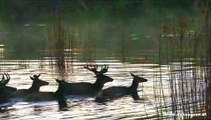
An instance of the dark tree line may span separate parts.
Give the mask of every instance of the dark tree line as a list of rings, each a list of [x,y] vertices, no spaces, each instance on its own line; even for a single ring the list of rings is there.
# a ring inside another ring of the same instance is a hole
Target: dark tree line
[[[3,21],[7,21],[24,22],[24,21],[36,19],[36,17],[44,15],[51,15],[58,11],[58,10],[62,12],[63,14],[67,14],[71,16],[78,16],[86,14],[99,14],[103,15],[105,14],[109,16],[126,17],[132,17],[141,14],[145,14],[145,12],[146,4],[151,6],[151,7],[155,9],[155,8],[159,9],[164,7],[165,8],[185,9],[189,10],[196,2],[206,2],[207,0],[1,0],[0,3],[0,14]],[[209,4],[210,4],[210,1],[208,0]]]

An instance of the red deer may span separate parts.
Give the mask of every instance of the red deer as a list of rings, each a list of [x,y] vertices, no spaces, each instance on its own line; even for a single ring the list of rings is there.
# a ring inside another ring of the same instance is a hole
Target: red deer
[[[25,100],[28,101],[43,101],[58,100],[62,100],[66,99],[64,91],[64,84],[66,84],[66,83],[65,81],[56,79],[56,81],[59,85],[58,86],[58,90],[57,88],[56,92],[37,92],[31,93],[27,95],[26,94]]]
[[[26,95],[25,99],[23,100],[37,102],[43,101],[46,101],[57,100],[59,107],[60,110],[67,110],[67,106],[66,97],[64,91],[64,84],[66,83],[65,81],[56,79],[56,81],[59,85],[58,84],[58,88],[56,92],[37,92]]]
[[[10,81],[10,77],[8,73],[4,73],[2,76],[2,78],[0,82],[0,103],[3,103],[9,101],[9,98],[13,97],[13,91],[14,93],[17,89],[13,87],[7,86],[5,85]],[[6,80],[5,78],[6,75]]]
[[[131,95],[132,96],[134,100],[138,100],[140,99],[138,95],[137,88],[138,88],[138,84],[141,82],[147,82],[147,79],[139,77],[138,76],[131,73],[131,76],[133,76],[133,81],[131,85],[131,86],[128,87],[124,86],[114,86],[103,90],[98,93],[95,98],[95,101],[100,102],[104,102],[115,99],[128,95]]]
[[[100,91],[101,91],[105,83],[110,82],[114,81],[113,80],[113,79],[103,74],[106,73],[108,70],[108,66],[106,66],[102,69],[99,71],[97,71],[97,66],[96,66],[92,68],[91,68],[87,66],[84,67],[84,68],[95,73],[97,79],[96,79],[95,83],[84,82],[72,83],[68,83],[64,84],[64,87],[66,95],[80,95],[93,97]]]
[[[39,80],[40,74],[36,75],[33,75],[33,77],[30,76],[30,77],[33,82],[30,88],[26,89],[20,89],[15,92],[16,95],[20,97],[23,96],[24,96],[31,93],[39,92],[41,86],[44,86],[49,84],[49,83],[40,79]]]

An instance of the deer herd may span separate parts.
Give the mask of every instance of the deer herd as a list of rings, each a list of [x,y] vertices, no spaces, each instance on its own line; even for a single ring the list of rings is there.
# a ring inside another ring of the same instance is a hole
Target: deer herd
[[[94,98],[96,102],[107,102],[107,101],[116,99],[127,95],[131,95],[134,100],[139,100],[140,98],[139,99],[137,88],[138,88],[138,84],[142,82],[147,82],[147,79],[143,78],[140,77],[131,73],[130,73],[133,78],[132,84],[128,87],[124,86],[115,86],[104,89],[103,88],[105,83],[114,81],[111,77],[104,75],[108,70],[109,67],[106,64],[99,72],[97,66],[92,67],[88,66],[84,66],[84,68],[88,70],[93,72],[96,76],[96,80],[94,83],[84,82],[73,83],[69,83],[64,80],[55,79],[58,84],[58,89],[54,92],[43,92],[39,89],[43,86],[49,85],[49,83],[40,79],[40,74],[36,75],[30,76],[30,79],[33,81],[31,87],[27,89],[19,89],[9,86],[5,85],[10,81],[10,77],[9,74],[5,73],[2,76],[2,78],[0,82],[0,104],[3,103],[7,102],[14,98],[20,98],[24,100],[25,101],[41,101],[56,100],[60,102],[63,102],[66,98],[66,96],[71,95],[76,95],[92,97]]]

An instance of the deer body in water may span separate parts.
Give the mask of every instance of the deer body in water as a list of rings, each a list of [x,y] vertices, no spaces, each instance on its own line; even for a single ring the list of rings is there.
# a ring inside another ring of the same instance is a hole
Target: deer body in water
[[[101,91],[96,95],[95,100],[98,102],[104,102],[115,99],[128,95],[131,95],[132,96],[134,100],[138,100],[140,99],[138,95],[137,88],[138,88],[138,84],[141,82],[147,82],[147,79],[139,77],[138,76],[131,73],[131,74],[133,77],[133,81],[131,85],[131,86],[128,87],[124,86],[116,86],[105,89]]]
[[[58,100],[62,100],[66,99],[65,97],[64,88],[64,84],[66,83],[65,81],[56,79],[56,81],[59,85],[58,84],[58,89],[54,92],[40,92],[32,93],[28,94],[25,98],[26,101],[43,101]]]
[[[56,80],[56,81],[59,85],[58,84],[58,89],[54,92],[41,92],[31,93],[27,95],[26,96],[24,100],[27,101],[34,102],[49,101],[56,100],[58,103],[60,111],[61,110],[66,110],[67,106],[66,97],[64,91],[64,87],[65,81],[61,80]]]
[[[40,74],[38,75],[33,75],[33,77],[30,76],[31,80],[33,80],[33,82],[30,88],[28,89],[20,89],[15,92],[15,96],[16,95],[20,97],[24,97],[24,96],[32,93],[36,93],[39,92],[41,86],[44,86],[49,84],[49,83],[40,79],[39,78]]]
[[[102,71],[97,71],[97,67],[91,68],[87,66],[84,67],[84,68],[89,70],[95,73],[97,79],[96,79],[95,83],[84,82],[74,83],[68,83],[64,84],[64,86],[65,94],[70,95],[80,95],[93,97],[94,96],[100,91],[101,91],[105,83],[113,81],[113,79],[105,75],[102,74],[105,73],[108,71],[108,67],[106,66],[102,69],[100,70]]]
[[[0,82],[0,103],[3,103],[9,101],[10,98],[13,97],[13,91],[14,93],[17,89],[13,87],[7,86],[5,85],[10,81],[10,77],[9,74],[4,73],[4,75],[2,75],[2,80]],[[6,80],[5,77],[4,76],[6,76]]]

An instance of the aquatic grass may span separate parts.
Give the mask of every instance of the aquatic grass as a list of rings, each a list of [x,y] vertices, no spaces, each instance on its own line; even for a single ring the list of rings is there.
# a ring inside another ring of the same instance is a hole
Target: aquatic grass
[[[50,59],[49,63],[52,67],[52,69],[55,64],[57,68],[55,69],[61,71],[61,74],[63,71],[72,72],[73,72],[73,68],[74,52],[75,43],[74,36],[70,34],[69,28],[65,27],[65,23],[62,19],[62,16],[59,14],[54,16],[54,19],[52,23],[47,29],[47,38],[49,42],[49,51],[45,51],[48,52]],[[69,59],[70,57],[70,60]],[[70,65],[69,63],[70,62]]]
[[[92,28],[89,28],[89,31],[85,33],[83,34],[85,34],[84,43],[82,43],[82,61],[86,62],[86,64],[91,65],[95,63],[96,57],[96,42],[93,35],[92,30]]]
[[[211,108],[210,106],[211,102],[210,104],[211,95],[209,93],[211,92],[209,92],[211,88],[209,87],[211,87],[210,83],[211,77],[210,73],[211,69],[210,63],[211,59],[211,32],[210,34],[211,30],[210,15],[210,9],[208,4],[208,0],[207,2],[203,4],[202,2],[201,7],[201,9],[202,15],[204,19],[204,30],[205,34],[206,46],[207,44],[206,49],[206,64],[207,72],[206,70],[207,75],[206,77],[207,79],[205,79],[206,85],[206,113],[207,114],[206,119],[210,119],[211,117]],[[206,80],[208,79],[208,81]]]
[[[161,27],[161,32],[159,36],[158,58],[159,64],[167,64],[171,67],[168,69],[169,75],[169,83],[171,91],[171,105],[172,103],[171,112],[175,114],[174,119],[179,119],[181,114],[185,115],[181,117],[186,119],[191,118],[191,114],[200,113],[202,114],[206,111],[202,109],[198,106],[205,106],[205,100],[207,95],[205,95],[205,90],[207,86],[206,78],[205,74],[207,74],[203,68],[211,68],[204,64],[204,58],[208,58],[206,54],[211,52],[205,49],[210,49],[210,34],[208,31],[205,35],[202,30],[197,30],[192,31],[190,27],[194,23],[189,21],[192,19],[180,18],[173,24],[166,24]],[[162,70],[160,69],[160,73],[158,72],[160,76],[160,80],[154,82],[154,87],[153,85],[155,100],[159,102],[159,106],[157,106],[157,110],[159,115],[165,115],[167,110],[165,106],[165,97],[161,98],[157,98],[156,96],[160,96],[164,95],[163,90],[163,85]],[[209,23],[206,23],[209,20],[205,20],[206,26],[209,27]],[[204,17],[207,19],[208,17]]]

